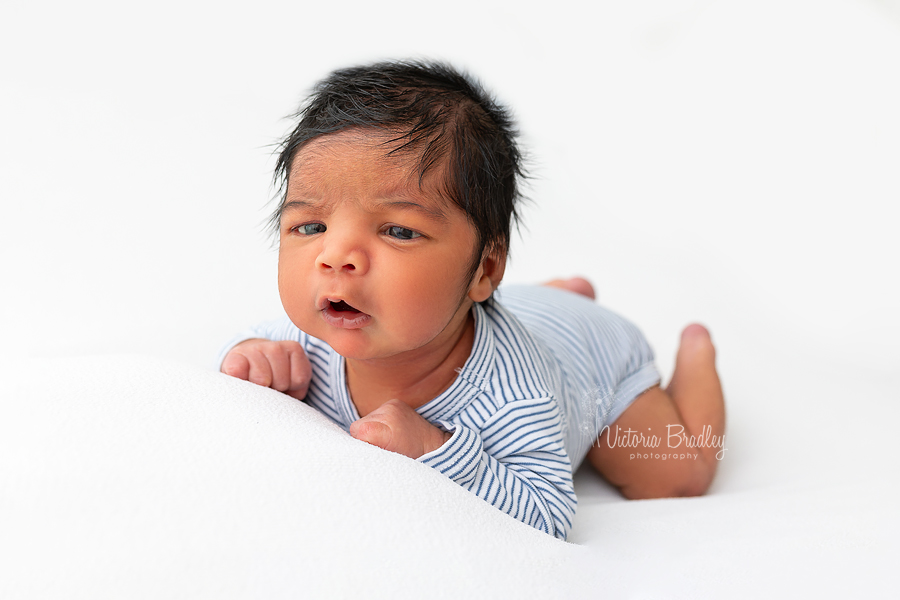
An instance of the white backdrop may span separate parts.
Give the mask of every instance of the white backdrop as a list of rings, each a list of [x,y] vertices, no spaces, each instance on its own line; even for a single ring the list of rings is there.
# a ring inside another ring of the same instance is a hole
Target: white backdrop
[[[602,302],[639,324],[657,351],[662,372],[669,374],[680,328],[694,320],[708,324],[717,343],[731,424],[781,422],[780,437],[766,439],[738,427],[732,440],[745,444],[723,468],[716,489],[738,490],[840,465],[853,470],[853,460],[838,458],[835,436],[854,436],[853,450],[890,451],[900,371],[897,212],[900,193],[900,4],[892,0],[688,0],[537,4],[509,10],[509,3],[463,0],[446,7],[415,2],[360,3],[262,2],[250,4],[199,2],[30,2],[6,0],[0,10],[0,286],[0,360],[140,352],[205,366],[233,332],[277,313],[276,254],[262,226],[271,208],[272,146],[288,128],[287,116],[313,82],[334,68],[384,57],[443,58],[479,77],[517,116],[533,173],[521,236],[515,238],[507,280],[523,283],[582,273],[594,281]],[[816,405],[820,389],[850,390],[839,412],[823,416]],[[891,456],[865,471],[882,476],[898,462]],[[819,428],[801,444],[788,438],[796,427]]]
[[[3,355],[50,356],[115,352],[151,352],[204,365],[231,332],[276,312],[275,255],[261,227],[270,207],[271,146],[288,128],[287,116],[313,82],[334,68],[385,57],[428,57],[448,60],[480,77],[517,115],[535,175],[522,237],[515,241],[508,281],[529,281],[581,272],[593,278],[604,302],[642,325],[668,369],[680,326],[693,319],[709,323],[726,357],[750,338],[776,338],[785,331],[806,339],[823,360],[852,348],[844,357],[883,371],[897,366],[896,279],[888,273],[898,250],[893,232],[900,152],[900,25],[895,4],[845,0],[641,2],[600,2],[587,13],[572,3],[510,11],[498,2],[461,2],[448,11],[410,3],[344,3],[337,15],[323,3],[272,2],[255,5],[161,2],[145,8],[113,2],[4,2],[0,30],[3,67],[0,94],[3,310],[0,316]]]

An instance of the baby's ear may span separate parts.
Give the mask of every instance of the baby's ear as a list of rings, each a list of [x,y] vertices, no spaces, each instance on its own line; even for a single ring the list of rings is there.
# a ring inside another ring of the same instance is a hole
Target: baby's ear
[[[468,295],[475,302],[481,302],[488,299],[499,285],[505,272],[506,260],[506,251],[486,251],[480,265],[473,278]]]

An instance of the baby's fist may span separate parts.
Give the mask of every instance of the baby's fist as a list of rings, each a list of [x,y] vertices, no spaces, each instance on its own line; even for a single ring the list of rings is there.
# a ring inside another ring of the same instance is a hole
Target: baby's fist
[[[349,430],[352,437],[384,449],[404,455],[414,459],[437,449],[450,439],[451,434],[440,429],[433,425],[406,404],[393,398],[351,425]]]
[[[311,376],[311,365],[301,345],[295,341],[273,341],[261,339],[250,339],[242,342],[230,350],[221,364],[221,372],[265,387],[269,387],[287,394],[301,400],[306,396]]]

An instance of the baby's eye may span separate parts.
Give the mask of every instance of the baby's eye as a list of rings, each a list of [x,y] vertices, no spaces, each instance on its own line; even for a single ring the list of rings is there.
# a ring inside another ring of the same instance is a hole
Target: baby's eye
[[[302,235],[312,235],[326,231],[326,226],[321,223],[307,223],[302,225],[296,226],[292,230]]]
[[[399,226],[390,226],[387,230],[387,234],[392,237],[402,240],[409,240],[420,237],[422,235],[413,230]]]

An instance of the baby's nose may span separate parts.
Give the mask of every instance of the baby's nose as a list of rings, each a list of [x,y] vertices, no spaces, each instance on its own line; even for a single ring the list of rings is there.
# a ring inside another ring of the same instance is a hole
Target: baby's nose
[[[326,271],[335,271],[359,274],[364,273],[368,268],[368,260],[365,253],[362,248],[348,240],[337,240],[326,245],[319,257],[319,268]]]
[[[323,269],[337,269],[349,271],[353,271],[356,270],[356,266],[351,262],[347,262],[343,264],[340,264],[341,261],[323,260],[320,265]],[[330,264],[335,263],[337,264]]]

